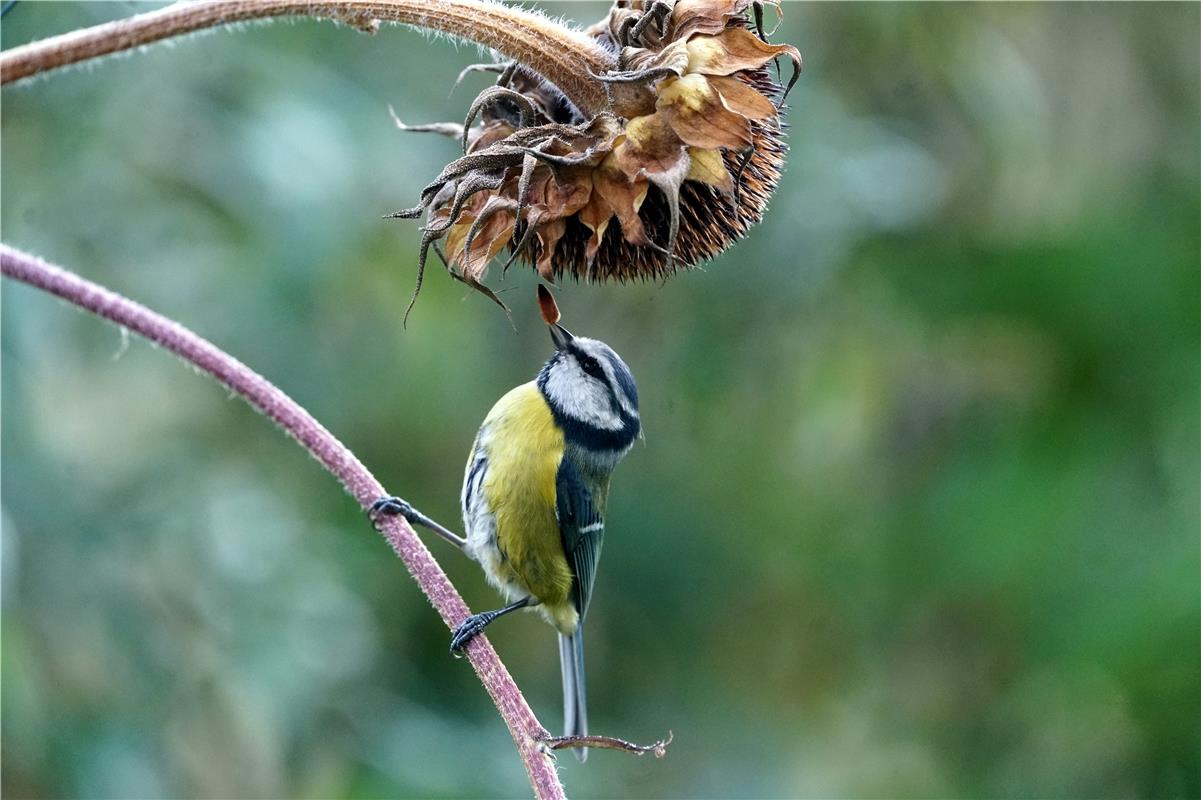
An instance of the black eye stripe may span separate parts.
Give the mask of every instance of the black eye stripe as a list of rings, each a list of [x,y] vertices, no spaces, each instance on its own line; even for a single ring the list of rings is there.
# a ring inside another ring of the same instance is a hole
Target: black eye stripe
[[[604,373],[599,363],[596,359],[585,356],[580,359],[581,367],[586,374],[599,378],[604,378]]]
[[[613,383],[604,372],[604,367],[597,363],[600,380],[605,389],[611,410],[621,422],[621,427],[617,429],[600,428],[583,420],[568,416],[547,391],[547,387],[553,367],[564,362],[567,353],[574,357],[583,369],[585,359],[597,362],[596,358],[569,344],[564,351],[555,353],[538,374],[536,384],[550,408],[558,425],[562,428],[568,441],[582,448],[599,452],[621,452],[627,449],[638,435],[641,428],[637,413],[638,397],[633,378],[615,353],[604,352],[600,354],[609,361],[616,384],[633,406],[633,413],[628,412],[618,401],[617,390]]]
[[[568,350],[575,358],[580,365],[582,370],[588,375],[605,380],[605,375],[603,369],[596,358],[589,354],[573,343],[568,345]]]
[[[611,352],[602,352],[601,355],[609,361],[614,379],[624,395],[636,409],[638,404],[638,394],[636,385],[628,370],[616,355]],[[614,387],[609,377],[598,363],[598,359],[583,350],[576,343],[571,342],[567,349],[580,365],[585,373],[604,382],[612,395]],[[589,368],[589,364],[594,365],[595,371]]]
[[[638,404],[638,394],[636,385],[632,376],[622,362],[617,358],[616,354],[606,354],[606,358],[608,359],[617,383],[625,396],[636,410]]]
[[[606,374],[598,359],[576,347],[571,347],[571,351],[583,371],[600,382],[606,391],[611,411],[623,419],[627,416],[619,403],[614,387]]]

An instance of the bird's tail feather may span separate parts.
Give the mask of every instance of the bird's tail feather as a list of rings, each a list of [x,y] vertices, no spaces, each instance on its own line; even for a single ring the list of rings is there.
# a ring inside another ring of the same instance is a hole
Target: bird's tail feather
[[[571,635],[559,634],[559,643],[564,699],[564,736],[580,736],[587,735],[587,714],[582,625]],[[577,748],[573,750],[581,762],[586,760],[587,752],[586,748]]]

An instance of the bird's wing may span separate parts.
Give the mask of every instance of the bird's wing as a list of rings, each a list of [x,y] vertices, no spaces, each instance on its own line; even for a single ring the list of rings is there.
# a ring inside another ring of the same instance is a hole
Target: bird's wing
[[[556,508],[565,556],[573,574],[572,597],[574,605],[582,620],[586,612],[591,594],[604,533],[604,519],[578,469],[570,458],[563,458],[556,477]]]
[[[487,471],[488,461],[486,450],[481,445],[478,436],[468,459],[464,474],[464,481],[461,493],[461,505],[463,517],[466,524],[470,527],[476,515],[476,509],[482,500],[482,491],[483,481]]]

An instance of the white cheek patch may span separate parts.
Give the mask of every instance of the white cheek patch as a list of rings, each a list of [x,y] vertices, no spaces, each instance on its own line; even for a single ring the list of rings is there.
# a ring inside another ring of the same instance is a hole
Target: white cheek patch
[[[573,359],[563,359],[551,369],[544,389],[552,402],[567,416],[604,430],[620,430],[624,423],[620,416],[612,410],[607,389],[585,374]]]

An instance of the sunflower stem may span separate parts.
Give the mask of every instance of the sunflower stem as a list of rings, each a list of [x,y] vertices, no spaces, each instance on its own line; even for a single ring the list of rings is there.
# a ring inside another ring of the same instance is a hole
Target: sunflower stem
[[[381,21],[441,32],[497,50],[506,57],[518,61],[556,86],[588,117],[608,107],[605,85],[593,75],[602,75],[616,67],[616,58],[584,33],[555,22],[540,14],[483,0],[328,0],[324,2],[289,0],[204,0],[200,2],[178,3],[157,10],[23,45],[0,54],[0,85],[117,52],[128,50],[188,33],[244,21],[290,16],[312,17],[335,20],[372,33]]]
[[[220,381],[265,416],[274,421],[332,474],[366,511],[387,492],[356,456],[303,408],[259,374],[183,326],[131,300],[20,250],[0,244],[0,273],[61,298],[143,336]],[[516,744],[537,799],[556,800],[564,797],[563,787],[543,744],[550,736],[533,713],[499,656],[483,635],[472,640],[466,648],[468,658],[499,711]],[[378,529],[408,569],[432,605],[453,631],[468,617],[470,611],[437,562],[403,517],[386,515],[378,520]]]

